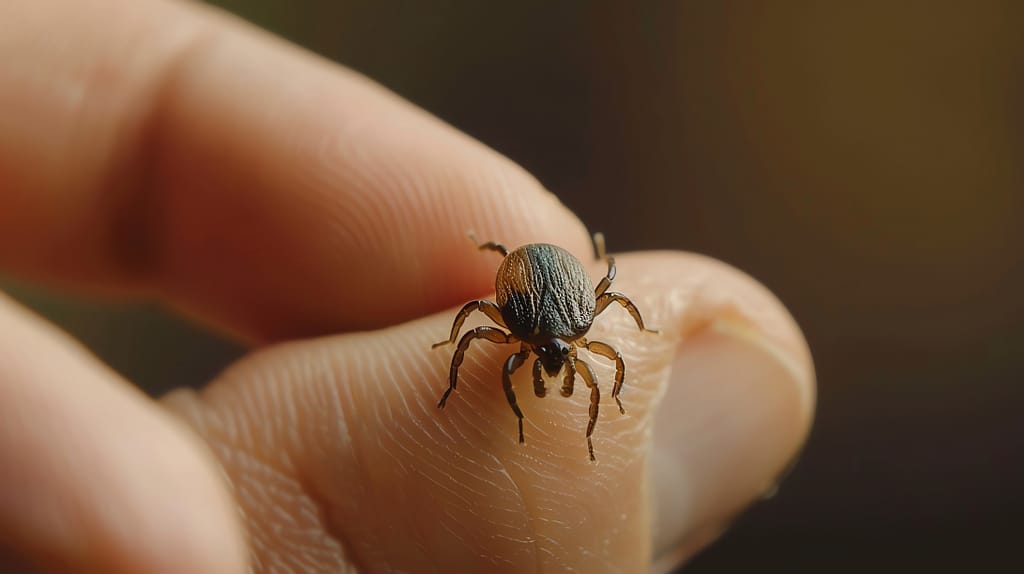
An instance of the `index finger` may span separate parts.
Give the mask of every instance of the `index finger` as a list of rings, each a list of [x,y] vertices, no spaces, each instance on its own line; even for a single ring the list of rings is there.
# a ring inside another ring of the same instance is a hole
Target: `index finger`
[[[533,241],[556,242],[581,255],[589,249],[581,222],[518,166],[366,79],[207,8],[153,0],[74,3],[46,1],[0,5],[0,54],[16,55],[0,71],[0,266],[29,277],[77,286],[153,294],[243,336],[257,340],[380,327],[438,310],[493,289],[493,259],[474,252],[465,231],[512,245]]]

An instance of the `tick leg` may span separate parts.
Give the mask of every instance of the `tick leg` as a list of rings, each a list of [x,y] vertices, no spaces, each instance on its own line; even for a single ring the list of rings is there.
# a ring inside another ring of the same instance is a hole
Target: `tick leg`
[[[469,237],[478,245],[478,249],[483,250],[490,250],[498,252],[504,256],[508,256],[509,250],[504,245],[491,241],[483,243],[479,242],[474,232],[469,232]]]
[[[503,370],[503,388],[510,406],[518,419],[518,435],[519,443],[524,443],[523,424],[523,414],[517,403],[516,396],[512,387],[511,375],[522,365],[529,356],[532,351],[524,346],[519,352],[509,356]]]
[[[576,357],[575,349],[574,348],[565,363],[565,374],[563,380],[563,384],[560,392],[563,397],[569,397],[573,394],[576,371],[575,361]]]
[[[605,240],[603,233],[597,232],[592,235],[596,257],[598,261],[603,260],[607,258],[608,266],[608,270],[605,277],[603,277],[595,289],[595,296],[600,296],[608,289],[615,277],[616,273],[616,269],[613,257],[607,256],[605,248]]]
[[[597,297],[594,315],[595,317],[606,309],[612,302],[616,302],[622,305],[629,313],[633,318],[640,329],[650,333],[658,333],[658,331],[645,328],[644,322],[638,309],[630,299],[621,293],[615,292],[607,292]]]
[[[603,233],[597,232],[592,235],[592,238],[596,257],[598,261],[602,260],[606,257],[605,240]]]
[[[598,418],[600,398],[600,391],[595,381],[595,378],[589,365],[582,360],[577,359],[576,362],[579,373],[588,387],[591,391],[591,397],[589,411],[589,422],[587,428],[586,435],[589,455],[591,461],[596,461],[594,454],[592,440],[592,434]]]
[[[542,398],[547,395],[546,394],[545,382],[543,377],[542,362],[539,358],[535,360],[533,368],[533,379],[535,396]]]
[[[438,408],[444,408],[446,401],[451,393],[456,388],[458,376],[458,370],[464,359],[465,353],[474,339],[484,339],[496,343],[511,343],[517,341],[513,336],[493,327],[482,326],[473,329],[465,334],[460,341],[451,362],[449,382],[449,386],[439,401]]]
[[[595,289],[595,295],[599,298],[604,294],[610,286],[616,275],[616,269],[614,257],[608,256],[607,259],[608,265],[608,269],[605,277],[602,278]]]
[[[615,379],[612,394],[619,408],[621,415],[626,413],[619,397],[623,385],[625,372],[625,364],[620,353],[608,344],[596,341],[591,341],[586,344],[587,350],[601,356],[614,360],[616,365]]]
[[[504,328],[505,324],[500,309],[494,302],[487,300],[475,300],[464,305],[457,315],[453,323],[449,338],[432,345],[432,349],[448,344],[454,343],[457,339],[458,333],[465,321],[471,313],[478,310],[483,312],[493,321]]]

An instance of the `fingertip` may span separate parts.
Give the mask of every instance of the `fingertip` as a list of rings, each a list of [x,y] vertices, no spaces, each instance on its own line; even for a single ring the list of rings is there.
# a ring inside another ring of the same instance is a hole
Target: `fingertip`
[[[712,327],[689,336],[673,363],[663,403],[655,417],[652,459],[652,490],[656,501],[654,526],[655,554],[678,555],[675,550],[681,547],[690,552],[700,550],[692,543],[709,531],[722,531],[746,506],[776,490],[782,473],[806,438],[807,420],[804,414],[799,385],[788,366],[763,344],[750,342]]]
[[[497,261],[493,254],[477,252],[465,233],[474,228],[482,241],[494,240],[512,246],[538,241],[584,246],[587,237],[580,221],[530,174],[508,159],[364,77],[241,25],[232,25],[181,68],[167,106],[170,126],[164,151],[164,206],[168,222],[167,252],[162,277],[170,295],[205,314],[273,339],[384,327],[434,312],[491,290]],[[240,103],[237,94],[261,94]]]
[[[774,490],[806,439],[814,413],[814,370],[807,344],[795,321],[778,299],[754,279],[722,262],[691,254],[659,253],[623,256],[620,276],[640,301],[646,300],[649,312],[673,346],[659,404],[654,413],[652,462],[653,530],[655,554],[663,568],[667,562],[676,567],[720,534],[743,508]]]
[[[46,79],[38,82],[10,81],[5,130],[0,136],[0,173],[9,174],[0,202],[0,264],[27,276],[98,289],[156,294],[194,316],[247,340],[266,341],[377,328],[403,322],[490,290],[495,260],[474,252],[464,233],[472,227],[484,238],[515,245],[542,240],[585,253],[586,236],[580,221],[520,166],[366,78],[199,3],[106,1],[88,4],[40,1],[16,8],[24,27],[0,19],[0,35],[10,35],[20,56],[12,78]],[[63,38],[59,46],[45,40],[55,34]]]

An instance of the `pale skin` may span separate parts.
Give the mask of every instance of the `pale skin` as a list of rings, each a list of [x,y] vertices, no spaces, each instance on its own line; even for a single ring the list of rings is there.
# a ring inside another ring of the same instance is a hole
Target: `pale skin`
[[[510,245],[551,242],[588,261],[590,238],[582,223],[521,168],[367,80],[219,13],[190,4],[151,0],[3,1],[0,11],[0,273],[86,292],[154,299],[252,345],[253,352],[202,389],[150,400],[53,326],[6,297],[0,301],[0,567],[28,564],[59,571],[241,573],[247,571],[452,571],[456,566],[498,572],[670,569],[713,540],[735,515],[771,487],[806,438],[814,407],[813,368],[801,333],[780,303],[752,279],[716,261],[678,252],[618,254],[615,288],[629,295],[660,335],[639,334],[625,310],[612,305],[592,330],[621,351],[630,368],[621,398],[629,414],[603,408],[594,442],[601,460],[591,464],[582,445],[591,393],[536,398],[529,368],[515,374],[530,441],[519,445],[499,374],[513,347],[481,344],[461,369],[459,389],[443,412],[434,407],[447,382],[449,356],[428,349],[447,332],[461,303],[492,296],[496,261],[466,242],[466,229]],[[606,361],[591,361],[592,376],[607,407],[615,368]]]

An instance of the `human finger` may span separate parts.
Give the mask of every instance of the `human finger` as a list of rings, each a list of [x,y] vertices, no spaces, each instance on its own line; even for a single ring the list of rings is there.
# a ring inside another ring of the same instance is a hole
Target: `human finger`
[[[190,429],[113,373],[59,331],[0,295],[0,541],[0,563],[21,572],[23,567],[64,572],[243,573],[248,559],[243,531],[218,464],[201,441]]]
[[[809,356],[798,329],[778,301],[745,275],[707,258],[670,253],[621,256],[615,287],[634,299],[648,325],[661,333],[640,333],[630,316],[616,306],[598,319],[588,338],[613,344],[625,357],[626,381],[622,398],[628,414],[620,415],[609,395],[616,367],[600,357],[586,357],[603,392],[594,438],[597,463],[589,461],[585,439],[590,397],[581,381],[572,397],[535,398],[528,367],[514,377],[518,403],[525,415],[525,445],[517,442],[516,419],[500,386],[500,371],[506,357],[519,349],[482,342],[471,347],[460,370],[460,384],[443,411],[435,407],[447,383],[451,349],[429,351],[430,344],[449,333],[452,311],[384,330],[291,343],[268,349],[237,365],[199,395],[185,390],[169,398],[169,403],[195,425],[220,456],[240,495],[258,563],[327,570],[353,565],[364,571],[418,571],[428,565],[441,571],[644,571],[653,559],[680,560],[679,546],[694,547],[693,540],[755,498],[776,478],[806,436],[813,405],[813,379]]]
[[[24,276],[83,287],[154,295],[243,337],[260,340],[383,327],[444,308],[494,287],[485,264],[457,261],[471,228],[482,238],[516,244],[534,241],[556,242],[582,255],[588,248],[586,231],[577,219],[523,169],[371,81],[200,4],[145,0],[97,0],[89,3],[41,1],[0,4],[0,54],[7,54],[0,74],[0,266]]]

